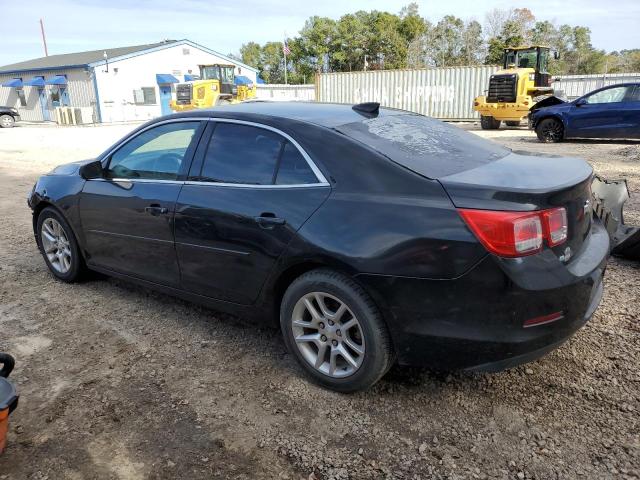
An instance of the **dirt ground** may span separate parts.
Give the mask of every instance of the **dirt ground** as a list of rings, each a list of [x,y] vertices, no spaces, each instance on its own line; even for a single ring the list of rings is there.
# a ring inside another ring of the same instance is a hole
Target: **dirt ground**
[[[72,286],[53,280],[35,246],[26,196],[37,177],[59,163],[92,157],[135,126],[125,125],[94,127],[23,127],[0,130],[0,349],[16,356],[18,365],[11,377],[21,392],[20,406],[11,418],[8,449],[0,459],[0,480],[281,478],[295,479],[398,478],[599,479],[640,478],[640,264],[612,258],[605,280],[605,296],[593,319],[564,346],[537,362],[497,374],[444,374],[421,369],[395,368],[370,392],[342,396],[307,383],[276,331],[256,327],[206,309],[112,279],[95,279]],[[477,132],[477,126],[462,126],[515,149],[586,158],[600,175],[627,178],[634,197],[627,209],[627,221],[640,223],[640,144],[577,141],[554,145],[541,144],[526,129]]]

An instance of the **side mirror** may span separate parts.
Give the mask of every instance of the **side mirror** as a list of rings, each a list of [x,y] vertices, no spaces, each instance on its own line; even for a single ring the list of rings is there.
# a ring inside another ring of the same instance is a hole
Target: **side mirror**
[[[587,104],[587,102],[585,98],[580,98],[575,101],[575,106],[579,107]]]
[[[103,169],[102,165],[100,161],[97,160],[86,164],[80,167],[79,172],[80,176],[86,180],[100,178],[103,176]]]

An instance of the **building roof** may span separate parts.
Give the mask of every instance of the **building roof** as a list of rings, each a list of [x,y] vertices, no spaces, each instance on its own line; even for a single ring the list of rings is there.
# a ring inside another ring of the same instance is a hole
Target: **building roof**
[[[0,74],[16,73],[28,71],[49,70],[84,67],[105,64],[104,53],[107,52],[107,57],[110,62],[136,55],[169,47],[186,44],[200,49],[234,63],[250,70],[258,72],[255,68],[233,59],[229,57],[185,39],[181,40],[166,40],[157,43],[124,47],[97,50],[48,56],[7,65],[0,67]]]

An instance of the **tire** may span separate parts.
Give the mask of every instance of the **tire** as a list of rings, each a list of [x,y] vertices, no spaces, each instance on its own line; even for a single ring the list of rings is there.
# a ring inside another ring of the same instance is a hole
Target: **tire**
[[[3,128],[9,128],[14,126],[15,124],[15,119],[13,116],[4,114],[6,115],[0,115],[0,127]]]
[[[500,120],[496,120],[494,117],[490,116],[481,116],[481,128],[484,130],[492,130],[499,129],[501,122]]]
[[[366,390],[373,385],[388,371],[395,359],[388,331],[379,311],[367,293],[351,278],[329,269],[319,269],[305,273],[292,283],[283,296],[280,313],[280,323],[285,342],[290,353],[294,356],[310,378],[325,388],[344,393]],[[312,315],[309,304],[313,307],[316,315]],[[342,351],[352,358],[350,363]],[[300,341],[303,335],[307,341]]]
[[[521,123],[520,121],[505,121],[505,124],[510,127],[519,127]]]
[[[49,270],[58,279],[70,283],[80,280],[86,269],[77,241],[69,224],[59,212],[51,207],[46,207],[38,215],[36,235],[39,249]]]
[[[564,128],[562,122],[554,118],[545,118],[537,123],[536,131],[539,141],[547,143],[554,143],[561,142],[564,137]]]

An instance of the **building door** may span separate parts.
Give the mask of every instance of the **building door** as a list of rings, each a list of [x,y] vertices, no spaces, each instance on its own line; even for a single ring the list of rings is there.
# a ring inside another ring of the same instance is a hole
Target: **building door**
[[[161,112],[162,115],[167,115],[173,113],[170,107],[171,95],[171,85],[159,85],[160,94]]]
[[[50,114],[48,107],[48,101],[46,92],[44,88],[40,88],[39,90],[38,88],[39,96],[39,100],[42,112],[43,120],[46,121],[51,121]]]

